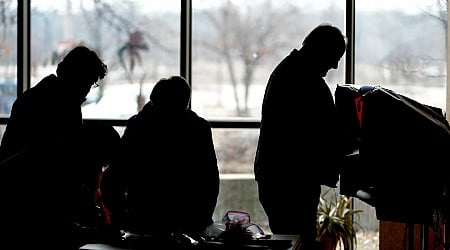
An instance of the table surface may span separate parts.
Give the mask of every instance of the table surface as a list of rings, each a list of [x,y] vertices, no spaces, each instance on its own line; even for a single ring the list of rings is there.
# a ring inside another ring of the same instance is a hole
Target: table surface
[[[254,240],[246,241],[245,244],[239,244],[238,247],[240,249],[257,249],[290,250],[294,250],[298,249],[299,245],[298,235],[276,235],[271,235],[270,239],[266,239]],[[96,243],[92,243],[90,244],[86,244],[79,248],[81,250],[127,250],[142,249],[142,247],[138,248],[132,248],[124,246],[115,246],[110,244]],[[231,246],[219,241],[217,242],[208,242],[207,240],[207,244],[197,248],[191,247],[188,249],[200,249],[204,250],[209,249],[236,249],[236,244]],[[150,246],[145,248],[146,250],[150,250],[153,248]],[[289,243],[285,241],[290,241],[290,247],[285,247]]]

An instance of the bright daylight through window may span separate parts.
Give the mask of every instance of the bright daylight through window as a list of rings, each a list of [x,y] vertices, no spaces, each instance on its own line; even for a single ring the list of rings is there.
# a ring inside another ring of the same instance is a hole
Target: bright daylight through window
[[[299,48],[305,35],[320,22],[330,22],[348,34],[346,3],[352,1],[318,0],[297,1],[293,0],[192,0],[190,62],[182,61],[183,23],[182,6],[179,0],[30,0],[30,82],[32,86],[45,76],[54,73],[56,65],[64,54],[75,45],[83,44],[97,51],[108,65],[108,73],[97,88],[93,88],[82,108],[85,119],[125,120],[140,110],[149,99],[150,92],[159,78],[180,74],[180,65],[188,65],[192,88],[191,109],[211,121],[259,121],[265,86],[270,74],[277,63],[294,48]],[[395,91],[421,103],[445,110],[447,75],[447,1],[403,0],[356,0],[354,26],[354,60],[351,65],[344,56],[337,70],[330,70],[326,79],[333,91],[339,84],[378,85]],[[267,219],[259,204],[253,177],[253,164],[259,131],[257,126],[226,126],[212,127],[222,184],[214,219],[220,220],[228,208],[233,207],[249,211],[253,221],[268,231]],[[17,16],[18,0],[1,0],[0,65],[0,113],[7,118],[17,93],[18,58],[17,54],[18,30]],[[378,224],[373,208],[355,200],[355,206],[365,210],[358,221],[365,229],[367,241],[359,243],[358,250],[378,248]],[[347,73],[353,69],[353,79],[346,79]],[[5,129],[3,124],[0,128],[0,137]],[[286,119],[295,120],[296,113]]]

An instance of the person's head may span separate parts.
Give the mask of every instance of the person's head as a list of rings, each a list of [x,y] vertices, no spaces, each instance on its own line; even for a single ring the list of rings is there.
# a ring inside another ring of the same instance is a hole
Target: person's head
[[[168,78],[163,78],[158,81],[155,85],[150,95],[150,100],[153,105],[161,109],[168,110],[186,110],[188,107],[190,99],[190,86],[183,77],[179,76],[172,76]]]
[[[316,27],[307,35],[303,41],[302,45],[302,49],[310,56],[314,65],[318,69],[322,76],[325,76],[330,68],[337,69],[339,61],[343,55],[346,49],[347,44],[346,39],[340,29],[330,24],[326,23],[322,23]]]
[[[57,66],[56,75],[66,83],[70,89],[75,89],[79,90],[80,102],[84,101],[92,86],[96,86],[98,81],[104,78],[107,72],[107,67],[95,52],[84,46],[78,46],[68,52],[68,53]]]

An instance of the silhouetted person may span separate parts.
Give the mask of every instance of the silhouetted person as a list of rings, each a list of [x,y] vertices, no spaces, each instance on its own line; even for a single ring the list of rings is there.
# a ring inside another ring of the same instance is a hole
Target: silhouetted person
[[[303,249],[311,250],[315,241],[317,208],[321,190],[321,183],[335,188],[338,180],[337,167],[339,157],[343,154],[342,149],[339,145],[335,106],[332,94],[324,79],[330,69],[336,69],[340,60],[346,50],[346,41],[340,30],[333,26],[326,24],[321,24],[310,32],[304,40],[300,49],[295,49],[276,66],[269,79],[266,88],[262,108],[262,116],[258,146],[254,166],[255,177],[258,183],[260,201],[268,217],[270,229],[274,234],[293,234],[300,235],[302,241]]]
[[[73,234],[75,216],[79,213],[80,187],[87,178],[85,174],[91,171],[95,174],[101,166],[94,163],[95,153],[104,144],[89,135],[96,135],[86,132],[91,129],[83,124],[81,106],[90,90],[99,80],[104,78],[107,72],[107,67],[95,52],[82,45],[69,51],[57,66],[56,73],[45,77],[33,87],[27,90],[15,100],[0,147],[1,172],[2,179],[0,191],[7,194],[1,202],[7,206],[0,206],[1,242],[10,241],[18,248],[22,245],[30,244],[36,247],[64,249],[77,249],[78,240]],[[104,163],[103,159],[95,159],[100,161],[100,165]],[[95,165],[98,169],[88,169]]]
[[[190,93],[190,87],[183,77],[173,76],[169,78],[163,78],[158,81],[151,92],[150,101],[144,105],[143,109],[129,119],[122,138],[122,146],[120,160],[111,166],[109,174],[113,180],[113,185],[123,184],[123,189],[118,191],[123,195],[126,191],[125,205],[116,199],[120,196],[111,195],[111,185],[106,185],[102,191],[105,195],[105,201],[111,209],[113,223],[118,223],[121,229],[137,234],[168,235],[173,232],[182,232],[196,237],[209,225],[213,222],[212,218],[217,200],[219,188],[219,177],[218,168],[211,128],[208,122],[189,109]],[[116,201],[106,200],[106,196]],[[129,212],[124,215],[124,208]]]
[[[25,149],[33,149],[47,147],[52,147],[63,144],[70,140],[76,140],[83,123],[82,119],[81,106],[90,90],[100,79],[104,78],[108,67],[102,62],[95,52],[81,46],[75,48],[67,54],[57,66],[56,75],[52,74],[47,76],[43,79],[35,86],[31,88],[17,98],[13,105],[10,118],[3,136],[0,148],[1,155],[3,159]]]

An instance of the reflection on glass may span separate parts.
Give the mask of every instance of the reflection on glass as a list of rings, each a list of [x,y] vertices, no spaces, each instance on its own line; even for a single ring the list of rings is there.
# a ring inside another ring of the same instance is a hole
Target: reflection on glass
[[[316,0],[300,1],[291,1],[287,0],[273,1],[262,0],[244,1],[235,0],[229,1],[222,1],[218,0],[210,1],[193,0],[193,17],[192,80],[193,84],[192,107],[204,117],[259,117],[266,82],[274,66],[294,48],[300,47],[303,38],[312,28],[322,22],[330,22],[344,30],[344,8],[333,1],[323,1],[318,4]],[[330,73],[328,77],[329,84],[343,83],[343,68],[338,71]]]
[[[92,90],[84,104],[83,112],[84,118],[117,118],[126,119],[139,110],[148,99],[149,94],[153,85],[159,78],[179,74],[180,8],[180,2],[175,0],[161,1],[136,0],[130,1],[106,0],[102,1],[72,0],[59,1],[37,0],[31,0],[31,59],[32,63],[31,76],[31,85],[35,84],[46,75],[55,73],[56,65],[67,51],[78,44],[83,44],[97,51],[108,66],[108,75],[100,82],[100,86]]]
[[[13,0],[5,0],[0,2],[0,76],[0,116],[9,115],[11,110],[12,104],[17,95],[17,30],[18,26],[17,21],[17,1]]]

